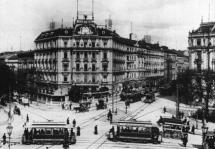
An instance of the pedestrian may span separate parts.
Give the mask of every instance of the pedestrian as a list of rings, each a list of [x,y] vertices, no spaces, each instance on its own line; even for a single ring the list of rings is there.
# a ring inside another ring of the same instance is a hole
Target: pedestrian
[[[80,127],[78,125],[77,130],[77,136],[80,136]]]
[[[95,125],[94,130],[94,134],[97,135],[98,133],[98,129],[97,125]]]
[[[6,134],[4,133],[2,138],[3,140],[3,145],[7,144],[6,143]]]
[[[188,140],[188,136],[189,135],[185,134],[184,133],[183,142],[184,147],[188,146],[187,145]]]
[[[187,123],[188,127],[190,124],[190,122],[188,120]]]
[[[181,113],[181,117],[183,120],[184,114],[184,112]]]
[[[191,131],[194,135],[195,131],[195,127],[196,126],[192,125]]]
[[[110,117],[110,123],[112,123],[112,120],[113,116],[111,112]]]
[[[28,113],[26,117],[26,122],[29,122],[29,118]]]
[[[74,136],[73,128],[71,128],[71,136]]]
[[[184,125],[187,121],[187,118],[186,117],[183,121]]]
[[[74,118],[73,123],[73,127],[76,127],[76,120]]]
[[[67,119],[67,124],[70,124],[69,120],[69,116]]]
[[[108,119],[109,120],[110,120],[111,110],[109,108],[109,111],[107,115]]]
[[[163,110],[163,112],[166,113],[166,107],[164,105]]]
[[[65,108],[64,103],[62,103],[62,110],[66,109]]]
[[[69,104],[70,112],[72,109],[72,103]]]

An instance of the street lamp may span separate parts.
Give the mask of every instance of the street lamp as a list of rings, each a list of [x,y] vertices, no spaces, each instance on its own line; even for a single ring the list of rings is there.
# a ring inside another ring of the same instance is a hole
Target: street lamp
[[[12,126],[10,122],[7,127],[6,127],[8,135],[9,135],[9,146],[8,144],[9,148],[10,149],[10,137],[12,133],[13,126]]]
[[[208,131],[208,127],[202,126],[202,131],[203,137],[202,135],[203,139],[202,137],[203,141],[202,144],[204,149],[205,137]]]

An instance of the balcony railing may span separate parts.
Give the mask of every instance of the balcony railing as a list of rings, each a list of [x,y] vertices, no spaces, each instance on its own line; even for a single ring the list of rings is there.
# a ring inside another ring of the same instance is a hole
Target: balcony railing
[[[102,61],[103,62],[109,62],[107,58],[103,58]]]
[[[61,61],[65,62],[69,62],[69,59],[67,58],[63,58],[63,60]]]

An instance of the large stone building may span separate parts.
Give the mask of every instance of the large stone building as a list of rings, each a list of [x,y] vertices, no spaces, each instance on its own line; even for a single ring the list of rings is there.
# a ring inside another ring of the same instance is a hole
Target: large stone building
[[[93,18],[90,19],[85,16],[82,18],[77,18],[72,28],[65,28],[51,29],[40,34],[35,40],[35,50],[33,51],[34,77],[35,82],[34,83],[37,89],[36,94],[33,99],[44,102],[64,101],[67,94],[72,85],[81,86],[85,92],[93,92],[97,90],[101,87],[106,87],[111,90],[114,86],[114,89],[119,88],[120,84],[126,81],[133,80],[137,80],[146,85],[150,85],[155,86],[164,74],[164,54],[158,44],[150,44],[143,41],[137,41],[121,37],[114,31],[104,27],[100,27],[94,22]],[[20,65],[20,69],[26,69],[22,66]]]
[[[189,34],[188,38],[189,48],[189,63],[190,61],[189,68],[192,69],[197,69],[197,67],[201,68],[203,70],[208,69],[208,67],[213,70],[215,69],[215,53],[214,49],[215,43],[215,22],[209,22],[203,23],[202,21],[199,28],[195,30],[190,31]]]
[[[165,76],[171,80],[176,79],[177,70],[181,71],[183,63],[182,59],[178,58],[176,53],[166,47],[162,47],[156,44],[147,43],[143,40],[138,41],[126,38],[120,36],[109,27],[102,27],[96,24],[93,17],[89,18],[84,14],[82,18],[78,16],[72,27],[68,28],[65,27],[57,28],[52,27],[51,29],[41,33],[35,40],[35,49],[29,52],[20,54],[19,56],[19,72],[29,72],[30,74],[25,77],[31,79],[25,83],[27,88],[29,84],[32,84],[31,88],[28,92],[31,99],[43,102],[50,103],[56,102],[57,103],[68,100],[68,91],[73,86],[81,86],[83,93],[98,91],[101,87],[105,87],[114,92],[121,87],[121,83],[128,81],[136,82],[139,87],[147,88],[158,87],[159,82],[165,78]],[[179,62],[181,66],[177,66],[176,62]]]

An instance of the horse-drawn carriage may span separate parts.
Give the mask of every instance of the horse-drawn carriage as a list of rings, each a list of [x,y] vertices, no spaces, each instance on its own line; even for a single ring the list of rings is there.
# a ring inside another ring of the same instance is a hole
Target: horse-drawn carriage
[[[89,111],[90,106],[91,102],[88,101],[84,102],[86,101],[81,101],[79,104],[79,106],[75,107],[74,108],[75,111],[78,112],[84,112]]]
[[[102,109],[106,109],[107,108],[107,104],[103,101],[105,100],[100,100],[102,99],[98,100],[98,104],[96,104],[96,106],[97,110]]]

